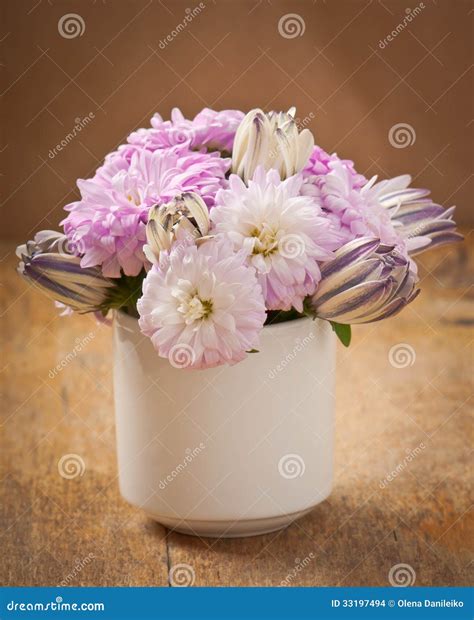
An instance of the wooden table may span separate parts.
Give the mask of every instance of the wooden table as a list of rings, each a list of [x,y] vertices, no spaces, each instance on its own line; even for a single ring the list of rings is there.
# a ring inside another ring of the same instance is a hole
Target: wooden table
[[[291,585],[335,586],[389,585],[389,569],[400,563],[408,564],[416,574],[416,585],[468,585],[474,529],[470,525],[469,472],[473,429],[468,416],[472,391],[472,293],[468,268],[473,258],[466,243],[420,256],[422,296],[400,316],[387,322],[356,328],[350,350],[338,349],[336,471],[333,495],[305,518],[283,531],[259,537],[233,540],[198,539],[170,532],[127,504],[119,495],[116,474],[111,366],[111,330],[88,316],[59,317],[50,303],[25,284],[14,272],[13,245],[2,245],[2,416],[3,420],[2,459],[2,585],[24,585],[167,586],[170,568],[184,562],[195,571],[195,584],[217,586],[278,586],[308,556],[311,561],[290,580]],[[58,461],[66,454],[79,454],[86,465],[83,475],[68,480],[58,474]],[[390,363],[390,350],[401,343],[408,345],[412,364],[400,369]]]

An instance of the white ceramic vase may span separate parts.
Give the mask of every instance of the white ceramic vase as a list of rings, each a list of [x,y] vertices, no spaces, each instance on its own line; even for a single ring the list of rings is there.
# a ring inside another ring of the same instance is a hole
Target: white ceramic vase
[[[165,526],[182,533],[214,537],[235,537],[262,534],[282,528],[308,512],[330,494],[332,483],[334,395],[335,337],[328,322],[301,319],[264,327],[259,352],[251,354],[240,364],[204,370],[180,369],[158,356],[149,339],[140,333],[137,320],[119,312],[115,320],[114,381],[120,491],[125,499]],[[173,361],[175,366],[186,363],[183,358]]]

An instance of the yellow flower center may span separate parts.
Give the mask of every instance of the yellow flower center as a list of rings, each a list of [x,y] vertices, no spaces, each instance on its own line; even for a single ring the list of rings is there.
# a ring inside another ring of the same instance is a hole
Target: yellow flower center
[[[253,250],[253,255],[261,254],[266,257],[275,252],[278,248],[277,235],[275,231],[265,224],[260,230],[256,228],[251,231],[250,236],[255,239]]]
[[[188,299],[182,301],[181,305],[178,307],[178,311],[183,315],[186,324],[191,324],[197,321],[207,319],[212,312],[213,306],[211,300],[202,300],[196,293],[193,295],[188,297]]]

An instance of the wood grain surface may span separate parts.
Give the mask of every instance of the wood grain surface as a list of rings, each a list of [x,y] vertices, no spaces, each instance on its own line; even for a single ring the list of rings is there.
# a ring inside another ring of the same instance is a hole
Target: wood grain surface
[[[389,585],[389,570],[398,563],[410,564],[416,576],[416,585],[469,585],[472,566],[473,531],[470,493],[472,430],[472,342],[473,309],[472,266],[474,255],[470,236],[464,244],[420,256],[422,295],[403,314],[390,321],[356,328],[350,350],[338,349],[336,441],[336,473],[333,494],[310,514],[283,531],[255,538],[227,540],[198,539],[170,532],[121,499],[117,484],[112,393],[110,329],[87,316],[60,317],[50,303],[15,275],[14,246],[3,244],[1,256],[2,336],[1,384],[2,420],[1,585],[168,586],[170,569],[180,563],[190,564],[195,574],[195,585],[228,586],[275,586],[286,580],[290,585],[335,586]],[[83,474],[68,480],[58,474],[58,461],[66,454],[80,455],[85,465]],[[390,349],[404,342],[414,351],[413,364],[399,369],[390,363]],[[306,558],[310,558],[303,570],[295,570]]]

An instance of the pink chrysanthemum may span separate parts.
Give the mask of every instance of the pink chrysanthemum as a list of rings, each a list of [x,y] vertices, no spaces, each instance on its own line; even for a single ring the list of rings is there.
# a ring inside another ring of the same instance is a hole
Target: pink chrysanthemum
[[[161,252],[158,264],[153,266],[144,280],[142,298],[138,301],[139,322],[142,332],[150,337],[155,348],[161,357],[168,358],[171,364],[178,368],[208,368],[225,363],[235,363],[245,358],[246,352],[258,346],[258,337],[266,318],[264,299],[253,268],[247,265],[245,252],[235,253],[226,239],[219,235],[197,246],[193,244],[176,243],[169,252]]]
[[[141,147],[151,150],[165,148],[185,143],[189,148],[198,149],[204,147],[210,150],[231,151],[236,131],[244,116],[243,112],[236,110],[215,111],[206,107],[195,116],[193,120],[186,119],[178,108],[173,108],[170,121],[166,121],[157,113],[151,119],[152,128],[142,128],[130,134],[128,141],[130,145]]]
[[[397,204],[397,194],[401,203],[408,200],[414,200],[424,197],[428,191],[421,189],[406,189],[411,179],[407,175],[376,183],[375,176],[361,188],[352,172],[340,162],[331,162],[330,172],[319,178],[317,184],[308,181],[303,185],[302,193],[312,195],[347,242],[359,237],[378,237],[384,244],[395,246],[402,255],[407,257],[408,253],[426,245],[430,240],[417,237],[410,239],[403,236],[401,228],[392,217],[392,212],[385,205],[386,200],[390,205]]]
[[[143,251],[148,210],[154,204],[172,199],[178,193],[192,191],[200,194],[208,206],[213,205],[216,191],[226,185],[225,174],[230,164],[229,160],[221,158],[217,153],[208,154],[192,152],[182,147],[151,152],[144,149],[133,153],[129,163],[127,150],[121,150],[108,156],[105,163],[92,179],[78,181],[82,199],[65,207],[70,213],[63,222],[65,233],[78,252],[83,255],[81,266],[86,267],[101,265],[104,275],[111,277],[120,277],[121,269],[127,275],[138,275],[145,262]]]
[[[327,218],[322,217],[321,210],[312,198],[299,195],[303,180],[302,175],[295,175],[282,182],[277,171],[273,170],[266,173],[260,166],[247,187],[237,174],[230,177],[228,190],[220,190],[216,197],[216,204],[210,215],[216,231],[226,233],[236,249],[244,249],[249,257],[249,263],[256,269],[268,310],[288,310],[293,307],[302,312],[304,298],[314,292],[321,275],[318,262],[332,258],[331,250],[339,246],[341,242]]]
[[[342,160],[334,153],[330,155],[319,146],[315,145],[308,162],[304,168],[302,173],[306,181],[310,180],[317,184],[319,180],[318,177],[328,174],[331,170],[333,164],[339,163],[348,170],[352,177],[354,187],[361,187],[366,184],[367,180],[364,176],[360,174],[355,170],[354,163],[350,160]]]
[[[344,237],[345,242],[360,236],[376,236],[385,244],[396,244],[399,240],[392,224],[388,210],[379,204],[372,187],[373,181],[366,183],[361,189],[357,184],[352,173],[341,162],[333,162],[330,172],[319,178],[316,185],[308,181],[303,185],[302,194],[313,196],[328,215]]]

